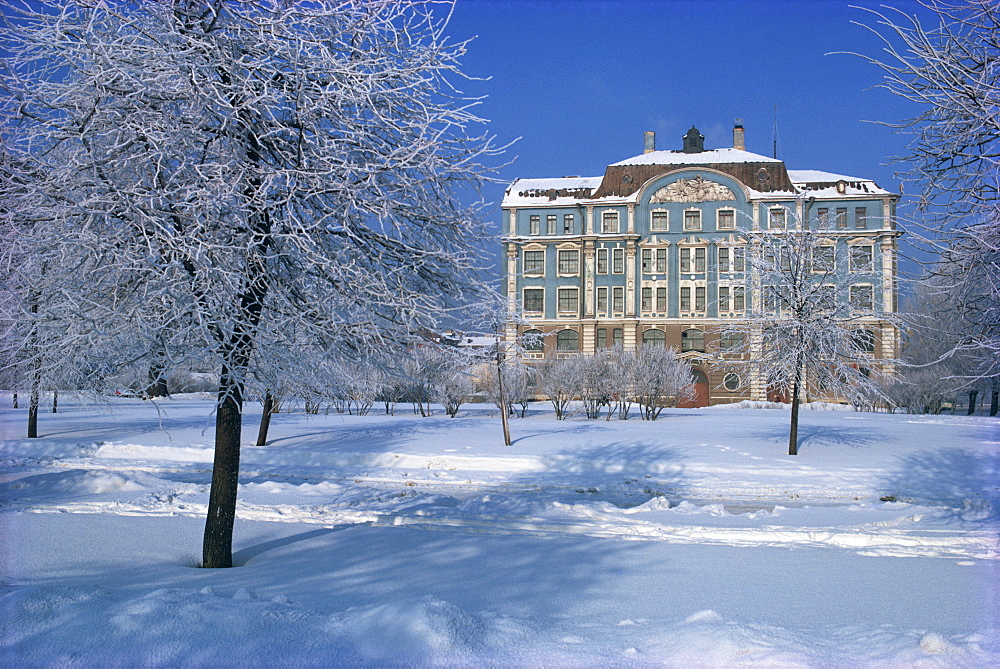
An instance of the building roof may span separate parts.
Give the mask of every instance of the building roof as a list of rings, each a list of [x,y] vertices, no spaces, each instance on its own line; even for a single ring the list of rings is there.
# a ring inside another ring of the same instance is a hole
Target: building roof
[[[871,179],[855,177],[816,170],[792,170],[787,170],[790,179],[799,190],[808,191],[810,196],[819,197],[835,197],[865,195],[880,195],[891,194],[887,190],[880,187]]]
[[[603,177],[575,177],[528,179],[516,179],[508,188],[503,199],[503,206],[535,205],[542,204],[562,205],[572,203],[579,203],[579,200],[591,198],[594,190],[600,186]]]
[[[680,151],[654,151],[638,155],[620,162],[614,163],[610,166],[651,165],[682,165],[730,163],[760,163],[764,162],[781,163],[781,160],[776,159],[733,148],[723,148],[691,153]]]

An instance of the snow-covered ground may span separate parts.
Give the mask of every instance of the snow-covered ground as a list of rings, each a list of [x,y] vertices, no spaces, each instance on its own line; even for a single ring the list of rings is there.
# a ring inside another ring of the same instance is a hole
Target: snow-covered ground
[[[428,666],[1000,666],[999,612],[1000,420],[982,417],[893,415],[836,411],[802,411],[800,456],[786,456],[788,409],[719,408],[665,411],[657,422],[555,420],[545,405],[533,405],[527,418],[511,421],[514,445],[504,447],[496,411],[485,405],[464,406],[458,418],[416,416],[402,405],[395,416],[277,414],[267,447],[253,447],[260,406],[248,404],[233,570],[197,569],[212,457],[212,400],[184,395],[155,404],[126,398],[104,407],[62,397],[58,414],[41,413],[39,440],[22,439],[26,410],[13,410],[7,394],[0,409],[0,577],[0,666]]]

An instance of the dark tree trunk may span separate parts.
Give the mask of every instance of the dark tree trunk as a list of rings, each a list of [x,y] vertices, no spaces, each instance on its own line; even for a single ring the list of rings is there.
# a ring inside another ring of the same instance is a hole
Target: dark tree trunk
[[[53,414],[58,413],[58,389],[53,390],[53,397],[52,408],[51,410]]]
[[[38,434],[37,430],[39,403],[39,388],[37,382],[33,382],[33,386],[30,394],[28,414],[27,438],[37,438]]]
[[[149,383],[144,391],[145,397],[149,398],[164,397],[168,397],[167,381],[165,377],[166,366],[161,362],[154,362],[150,364],[148,371],[148,379]]]
[[[506,446],[511,446],[508,410],[503,383],[503,370],[504,354],[501,348],[499,337],[497,337],[496,346],[497,344],[497,362],[498,386],[500,401],[500,411],[504,441]]]
[[[214,463],[203,548],[203,568],[227,568],[232,566],[232,537],[235,518],[240,456],[240,441],[242,429],[242,382],[233,378],[230,369],[224,366],[221,376],[217,408]]]
[[[797,378],[793,386],[793,392],[791,408],[791,417],[789,437],[789,442],[788,455],[797,455],[797,438],[799,406],[799,382]]]
[[[13,408],[19,408],[18,401],[18,394],[15,390],[15,392],[13,392],[12,405]]]
[[[265,446],[274,405],[272,393],[268,389],[265,393],[262,414],[256,445],[259,446]]]
[[[970,390],[968,393],[969,401],[968,406],[967,415],[974,415],[976,408],[976,402],[978,394],[978,390]]]
[[[1000,378],[994,377],[991,381],[991,387],[990,416],[996,416],[1000,410]]]

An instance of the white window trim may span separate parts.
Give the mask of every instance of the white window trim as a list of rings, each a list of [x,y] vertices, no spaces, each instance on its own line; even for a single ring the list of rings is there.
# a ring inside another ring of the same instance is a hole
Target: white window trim
[[[736,230],[736,209],[731,207],[721,207],[716,210],[716,230]],[[720,222],[720,212],[732,212],[732,227],[723,227]]]
[[[600,222],[601,230],[601,234],[620,234],[621,224],[621,216],[619,211],[614,209],[609,209],[601,211]],[[615,223],[615,231],[607,231],[606,221],[613,216]]]
[[[579,313],[580,298],[579,293],[579,287],[573,286],[561,286],[556,288],[557,293],[556,298],[556,310],[557,314],[562,315],[572,314],[575,315]],[[574,291],[576,295],[576,309],[572,310],[563,310],[561,306],[561,292],[570,290]]]
[[[788,215],[789,211],[787,207],[780,205],[768,207],[767,214],[767,222],[769,230],[785,230],[789,229]],[[780,227],[773,227],[772,224],[775,213],[780,213],[781,215],[783,225]]]
[[[858,274],[869,274],[875,272],[876,263],[875,256],[875,245],[871,239],[862,239],[862,240],[850,242],[848,246],[848,257],[847,261],[849,273]],[[853,250],[858,247],[868,247],[870,260],[866,267],[859,269],[854,269],[853,258]]]
[[[576,277],[580,276],[581,266],[581,256],[579,248],[558,248],[556,255],[556,273],[557,277]],[[560,271],[560,258],[561,254],[571,252],[576,254],[576,272],[567,272],[565,273]]]
[[[610,273],[611,266],[609,249],[605,247],[596,249],[597,253],[595,272],[600,275],[606,275]],[[601,256],[604,255],[604,271],[600,271],[601,263]]]
[[[837,245],[834,243],[822,243],[814,245],[809,258],[810,264],[810,272],[814,274],[822,274],[827,275],[836,272],[837,262]],[[832,251],[831,265],[829,268],[817,269],[815,252],[816,248],[831,249]]]
[[[546,254],[546,249],[545,245],[535,244],[523,246],[521,252],[522,275],[526,276],[535,277],[544,277],[545,273],[547,257]],[[538,270],[531,270],[531,271],[524,269],[525,259],[525,253],[530,251],[531,252],[542,252],[542,257],[541,268]]]
[[[530,314],[543,314],[545,310],[545,288],[542,286],[522,286],[521,305],[524,312]],[[533,311],[529,311],[526,306],[527,302],[525,298],[525,290],[537,290],[542,291],[542,298],[541,302],[542,306],[541,310]]]
[[[701,208],[697,207],[689,207],[684,209],[682,222],[683,232],[698,232],[702,231],[703,225],[703,213]],[[697,227],[689,227],[688,222],[688,212],[694,212],[698,214],[697,219]]]
[[[649,229],[651,233],[662,232],[669,232],[670,224],[670,212],[668,209],[660,208],[650,210]],[[666,218],[666,227],[660,228],[654,227],[653,222],[654,218],[654,214],[660,214],[660,213],[664,214]]]

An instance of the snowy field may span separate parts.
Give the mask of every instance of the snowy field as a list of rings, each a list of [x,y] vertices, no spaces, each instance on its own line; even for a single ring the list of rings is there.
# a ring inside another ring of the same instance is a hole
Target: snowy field
[[[276,414],[267,447],[253,447],[260,407],[248,403],[233,570],[197,569],[212,457],[212,399],[185,395],[155,403],[124,399],[99,407],[63,396],[58,414],[41,413],[38,440],[22,439],[27,412],[0,396],[1,666],[885,666],[1000,667],[1000,622],[998,618],[1000,419],[982,417],[893,415],[839,411],[802,411],[800,456],[786,457],[788,409],[667,410],[657,422],[555,420],[546,405],[532,405],[527,418],[512,420],[513,446],[503,447],[498,414],[487,405],[465,405],[457,418],[415,416],[402,404],[394,416]]]

